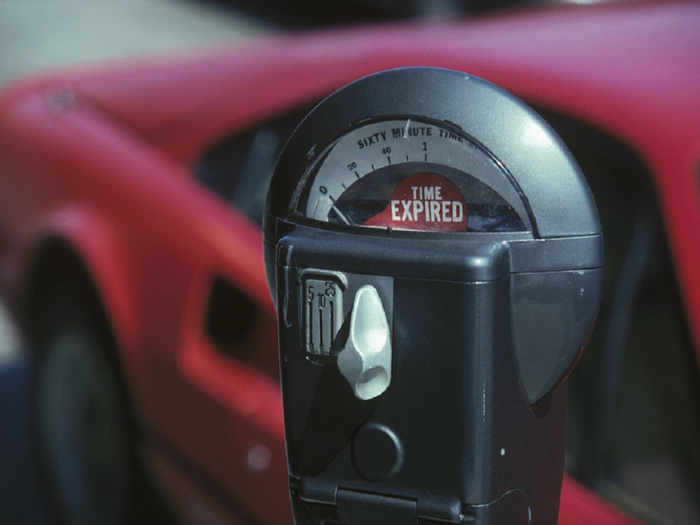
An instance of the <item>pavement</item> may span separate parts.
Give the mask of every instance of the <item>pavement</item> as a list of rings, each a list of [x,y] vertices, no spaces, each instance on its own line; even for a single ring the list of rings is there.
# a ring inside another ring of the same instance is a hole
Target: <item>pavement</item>
[[[141,57],[157,53],[175,53],[215,44],[235,42],[269,32],[275,29],[260,19],[208,2],[184,0],[1,0],[0,5],[0,88],[15,78],[42,70]],[[42,493],[36,474],[37,469],[28,436],[28,398],[31,367],[20,333],[7,314],[7,310],[0,297],[0,524],[25,525],[48,525],[49,521]]]

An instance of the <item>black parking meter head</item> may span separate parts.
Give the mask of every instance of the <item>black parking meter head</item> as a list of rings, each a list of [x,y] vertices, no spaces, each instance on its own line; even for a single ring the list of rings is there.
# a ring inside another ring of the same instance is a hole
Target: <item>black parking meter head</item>
[[[518,99],[485,81],[459,72],[430,68],[406,68],[371,75],[349,85],[327,98],[302,121],[283,151],[271,183],[265,217],[265,258],[269,285],[278,310],[282,379],[291,489],[298,522],[389,523],[386,512],[407,524],[419,519],[458,523],[467,515],[477,522],[520,519],[555,521],[562,473],[565,389],[559,388],[582,352],[595,319],[602,286],[602,233],[591,191],[569,151],[545,121]]]

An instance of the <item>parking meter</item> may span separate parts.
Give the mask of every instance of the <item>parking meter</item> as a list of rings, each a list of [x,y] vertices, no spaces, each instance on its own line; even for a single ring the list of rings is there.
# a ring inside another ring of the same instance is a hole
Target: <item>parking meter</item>
[[[283,151],[271,183],[264,226],[266,268],[278,315],[281,372],[291,497],[296,523],[346,525],[477,523],[556,523],[563,472],[566,378],[583,350],[596,316],[601,291],[603,258],[601,226],[590,190],[569,151],[542,118],[515,97],[482,80],[458,72],[431,68],[406,68],[379,73],[354,82],[327,98],[302,121]]]

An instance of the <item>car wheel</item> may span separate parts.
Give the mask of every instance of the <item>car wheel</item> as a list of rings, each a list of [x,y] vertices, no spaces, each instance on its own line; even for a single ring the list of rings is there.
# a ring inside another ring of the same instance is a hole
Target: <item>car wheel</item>
[[[113,337],[99,300],[89,286],[81,286],[70,278],[44,290],[32,333],[35,352],[33,372],[32,425],[40,475],[44,484],[50,510],[56,522],[68,525],[128,525],[147,523],[170,523],[170,517],[146,476],[137,454],[135,425],[130,413],[126,390],[119,371]]]
[[[129,505],[130,469],[127,423],[119,383],[106,358],[98,338],[85,327],[67,327],[51,337],[36,369],[35,402],[37,438],[45,474],[59,512],[67,525],[88,524],[117,525],[124,522]]]

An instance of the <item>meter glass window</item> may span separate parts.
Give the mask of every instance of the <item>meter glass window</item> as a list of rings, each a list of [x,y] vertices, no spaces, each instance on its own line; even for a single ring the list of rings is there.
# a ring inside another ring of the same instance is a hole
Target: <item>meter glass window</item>
[[[346,133],[321,152],[302,181],[297,193],[296,211],[309,219],[343,225],[421,231],[460,232],[520,232],[533,230],[525,202],[517,185],[502,167],[479,145],[468,137],[442,124],[412,119],[395,119],[365,124]]]

